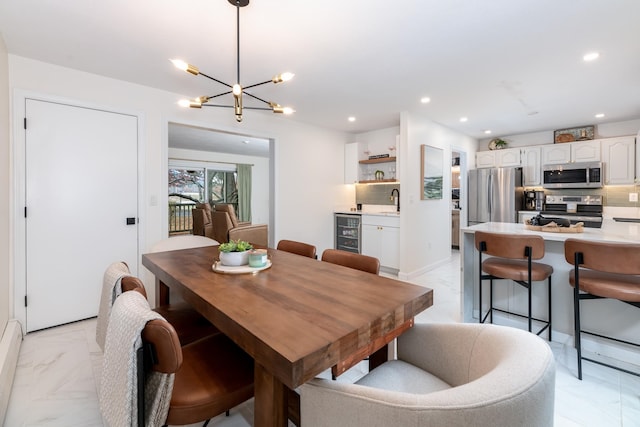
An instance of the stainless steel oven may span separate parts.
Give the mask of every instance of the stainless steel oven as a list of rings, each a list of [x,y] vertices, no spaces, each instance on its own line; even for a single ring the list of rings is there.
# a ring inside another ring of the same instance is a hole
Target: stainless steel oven
[[[599,188],[603,187],[604,173],[601,162],[586,162],[584,163],[574,163],[555,165],[545,165],[543,169],[543,188],[555,189],[560,188]]]

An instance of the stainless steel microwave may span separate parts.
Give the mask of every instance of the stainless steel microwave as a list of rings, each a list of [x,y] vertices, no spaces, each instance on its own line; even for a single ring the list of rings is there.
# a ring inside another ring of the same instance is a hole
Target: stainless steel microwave
[[[556,188],[599,188],[603,187],[604,175],[603,167],[601,162],[586,162],[584,163],[574,163],[554,165],[545,165],[543,168],[543,188],[555,189]]]

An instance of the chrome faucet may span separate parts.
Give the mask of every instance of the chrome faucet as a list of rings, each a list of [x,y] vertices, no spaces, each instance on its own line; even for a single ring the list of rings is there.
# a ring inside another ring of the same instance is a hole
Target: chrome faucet
[[[400,212],[400,194],[399,189],[395,188],[394,188],[391,193],[391,196],[392,200],[395,192],[397,196],[397,212]]]

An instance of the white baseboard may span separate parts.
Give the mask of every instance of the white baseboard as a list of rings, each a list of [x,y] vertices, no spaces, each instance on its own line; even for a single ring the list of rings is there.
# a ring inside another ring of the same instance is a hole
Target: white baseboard
[[[0,341],[0,425],[3,424],[13,383],[20,347],[22,340],[22,331],[18,320],[9,320]]]

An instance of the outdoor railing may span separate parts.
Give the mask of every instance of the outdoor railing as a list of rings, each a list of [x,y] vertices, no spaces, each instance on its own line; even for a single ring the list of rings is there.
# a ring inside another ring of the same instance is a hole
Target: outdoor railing
[[[193,226],[192,211],[196,204],[194,203],[187,203],[185,204],[169,204],[169,235],[188,232],[192,233]]]

